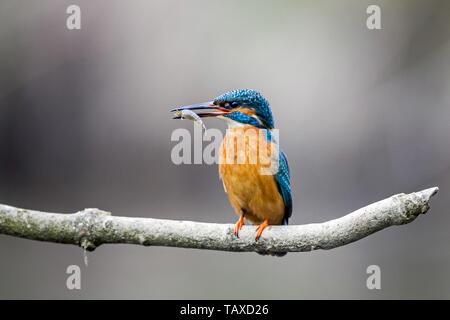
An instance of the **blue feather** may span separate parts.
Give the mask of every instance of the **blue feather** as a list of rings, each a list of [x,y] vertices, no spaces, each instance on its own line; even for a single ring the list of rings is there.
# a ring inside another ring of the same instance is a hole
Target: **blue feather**
[[[235,121],[238,122],[246,124],[251,125],[258,128],[265,128],[264,126],[259,123],[257,119],[246,114],[239,112],[233,112],[231,113],[225,114],[224,117],[226,117]]]
[[[226,102],[234,104],[238,106],[254,108],[258,117],[263,123],[263,125],[258,124],[257,127],[263,127],[269,129],[274,129],[274,121],[269,103],[262,95],[261,93],[255,90],[251,89],[238,89],[223,94],[214,99],[214,103],[218,104],[222,102]]]
[[[279,165],[278,171],[275,177],[279,191],[282,196],[284,202],[285,208],[285,212],[282,224],[287,225],[290,218],[292,214],[292,199],[290,181],[290,172],[288,163],[286,155],[280,150]]]

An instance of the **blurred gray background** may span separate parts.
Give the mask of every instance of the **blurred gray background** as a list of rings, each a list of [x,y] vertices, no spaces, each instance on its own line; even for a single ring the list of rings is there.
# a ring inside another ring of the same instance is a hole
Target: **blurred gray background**
[[[232,253],[171,248],[106,245],[89,254],[89,266],[85,268],[81,249],[74,246],[42,243],[0,235],[0,298],[288,298],[450,298],[450,196],[450,1],[389,1],[214,1],[202,0],[116,1],[0,0],[0,203],[39,210],[70,213],[87,207],[98,207],[118,215],[230,223],[236,219],[223,191],[215,165],[174,165],[170,158],[172,130],[183,127],[193,130],[192,122],[173,121],[168,111],[173,106],[205,101],[234,88],[256,88],[271,101],[282,147],[290,160],[294,202],[293,225],[334,219],[362,206],[399,192],[410,192],[437,185],[441,192],[433,199],[431,211],[407,226],[389,228],[355,243],[330,251],[290,254],[283,258],[264,257],[251,253]],[[81,5],[83,29],[69,32],[66,27],[66,7],[71,4]],[[66,290],[66,266],[77,263],[82,269],[82,291]],[[366,29],[367,5],[379,4],[382,11],[382,30],[373,31]],[[366,268],[373,263],[381,267],[382,289],[371,291],[366,288]],[[206,127],[226,128],[219,120],[209,120]]]

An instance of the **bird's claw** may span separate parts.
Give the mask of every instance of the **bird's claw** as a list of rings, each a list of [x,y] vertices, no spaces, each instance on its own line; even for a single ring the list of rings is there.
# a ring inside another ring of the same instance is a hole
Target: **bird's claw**
[[[239,219],[235,224],[234,226],[234,230],[233,234],[237,237],[239,238],[239,232],[243,226],[244,224],[244,217],[242,214]]]
[[[256,230],[256,234],[255,241],[258,241],[261,236],[263,231],[269,224],[268,220],[265,220],[263,223],[258,226]]]

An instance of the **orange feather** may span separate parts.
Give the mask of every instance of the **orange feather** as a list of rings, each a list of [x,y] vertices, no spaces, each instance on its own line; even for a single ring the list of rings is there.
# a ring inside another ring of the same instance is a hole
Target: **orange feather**
[[[261,169],[266,168],[265,163],[257,157],[256,162],[252,157],[256,154],[258,155],[258,148],[259,144],[250,138],[245,139],[244,142],[239,149],[237,140],[248,134],[248,129],[260,131],[251,126],[239,126],[228,130],[221,145],[219,157],[219,173],[229,200],[237,215],[244,214],[246,219],[255,224],[259,224],[266,220],[273,225],[281,224],[285,211],[283,199],[278,190],[277,184],[273,175],[265,175],[261,174]],[[268,148],[275,150],[272,145],[268,144]],[[257,135],[259,137],[266,135]]]

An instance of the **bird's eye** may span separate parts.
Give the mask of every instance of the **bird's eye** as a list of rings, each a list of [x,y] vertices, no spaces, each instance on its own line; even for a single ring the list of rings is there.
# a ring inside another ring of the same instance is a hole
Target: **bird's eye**
[[[228,109],[232,109],[237,107],[240,105],[236,102],[218,102],[220,103],[216,103],[214,104],[218,104],[220,107]]]

